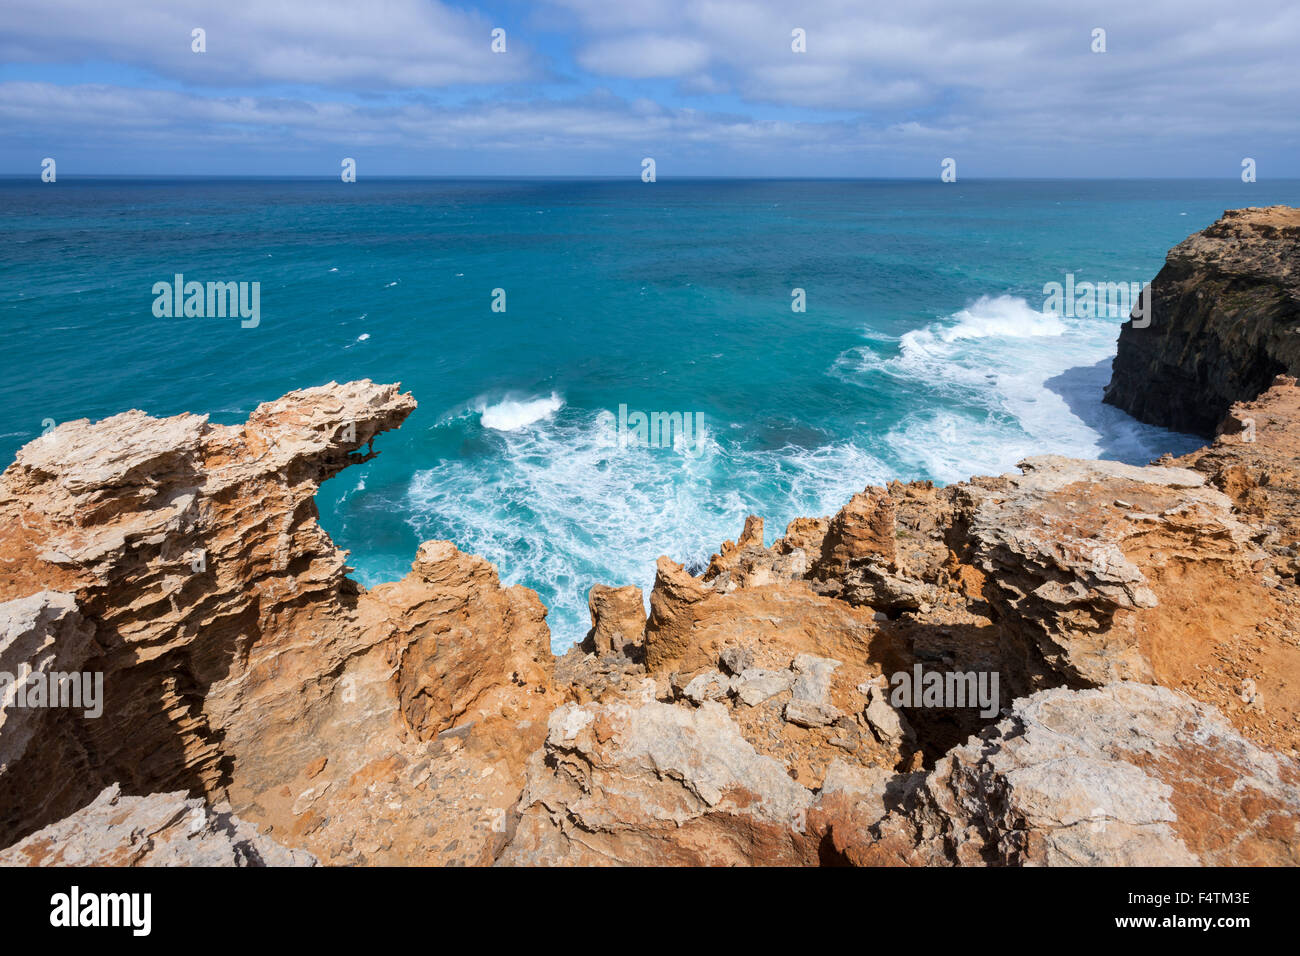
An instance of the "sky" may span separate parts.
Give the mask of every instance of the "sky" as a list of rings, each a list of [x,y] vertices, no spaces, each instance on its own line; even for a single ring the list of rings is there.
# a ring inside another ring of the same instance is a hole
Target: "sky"
[[[352,157],[361,176],[640,176],[644,157],[654,158],[657,176],[937,177],[949,157],[961,177],[1239,177],[1243,159],[1254,158],[1258,179],[1300,177],[1300,3],[1290,0],[1214,3],[1197,0],[1106,0],[1092,3],[839,0],[557,0],[464,4],[419,0],[4,0],[0,7],[0,174],[39,176],[43,158],[55,158],[59,175],[338,175],[343,157]],[[504,52],[493,51],[494,30],[504,31]],[[194,30],[203,30],[203,52],[195,51]]]

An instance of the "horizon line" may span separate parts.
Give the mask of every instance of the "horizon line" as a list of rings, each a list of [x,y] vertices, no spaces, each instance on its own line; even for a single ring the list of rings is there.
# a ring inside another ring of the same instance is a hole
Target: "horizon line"
[[[658,177],[656,181],[745,181],[762,182],[781,181],[804,182],[940,182],[943,186],[971,182],[1169,182],[1173,181],[1238,182],[1237,176],[966,176],[952,183],[941,182],[937,176],[835,176],[779,175],[763,176],[699,174]],[[387,181],[577,181],[641,182],[639,175],[581,174],[546,175],[532,174],[454,174],[373,174],[358,178],[357,182],[372,180]],[[74,180],[117,179],[152,180],[208,180],[212,181],[257,180],[338,182],[339,175],[249,173],[245,174],[189,173],[84,173],[60,173],[61,179]],[[22,173],[0,172],[0,180],[32,181],[41,182],[39,171]],[[1269,178],[1264,183],[1300,182],[1298,175]]]

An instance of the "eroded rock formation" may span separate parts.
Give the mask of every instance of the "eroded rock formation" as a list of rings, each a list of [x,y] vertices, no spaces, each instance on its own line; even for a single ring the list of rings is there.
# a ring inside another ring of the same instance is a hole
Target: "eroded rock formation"
[[[1123,325],[1106,400],[1145,422],[1203,435],[1211,435],[1233,403],[1252,400],[1279,374],[1300,375],[1300,209],[1276,206],[1228,210],[1219,221],[1176,246],[1151,284],[1148,317]]]
[[[1211,708],[1160,686],[1118,682],[1085,692],[1058,688],[1018,700],[1007,718],[945,755],[932,772],[914,783],[898,807],[872,823],[850,816],[829,822],[834,849],[856,863],[1070,865],[1296,865],[1300,860],[1300,769],[1294,760],[1267,751],[1247,741]]]
[[[368,459],[375,436],[401,423],[416,404],[396,387],[367,381],[302,390],[258,407],[243,426],[217,426],[194,414],[159,420],[133,411],[98,423],[70,422],[25,447],[0,478],[0,598],[4,598],[5,664],[21,656],[31,667],[103,674],[103,714],[95,719],[67,709],[36,711],[7,707],[0,729],[0,843],[6,844],[84,808],[107,786],[133,797],[181,791],[232,805],[239,816],[328,861],[487,862],[502,836],[503,813],[518,797],[525,757],[542,742],[553,666],[544,609],[526,588],[501,588],[491,564],[435,541],[422,548],[407,579],[367,593],[348,578],[345,558],[319,526],[313,497],[321,482],[348,465]],[[44,724],[37,747],[30,742],[33,716]]]
[[[1248,211],[1176,250],[1158,283],[1154,330],[1162,304],[1192,311],[1189,341],[1205,360],[1163,352],[1138,372],[1117,360],[1117,377],[1163,375],[1217,383],[1197,415],[1256,382],[1246,351],[1266,355],[1260,393],[1228,409],[1212,446],[1146,467],[1058,458],[1028,458],[1017,472],[938,488],[926,481],[865,488],[835,514],[794,520],[770,547],[753,515],[698,576],[666,557],[659,560],[648,612],[637,587],[592,586],[592,630],[580,646],[553,658],[544,606],[524,587],[502,587],[496,568],[448,542],[425,542],[404,579],[366,591],[349,578],[346,559],[319,527],[313,497],[323,480],[373,454],[372,441],[415,407],[398,387],[365,381],[301,390],[259,407],[242,427],[211,425],[202,415],[156,419],[135,411],[95,423],[69,422],[24,448],[0,478],[0,673],[103,675],[102,710],[21,707],[7,685],[0,700],[0,863],[888,864],[1300,863],[1300,389],[1293,378],[1271,376],[1291,342],[1285,323],[1290,265],[1264,255],[1294,242],[1288,213]],[[1271,309],[1254,331],[1239,329],[1244,301]]]

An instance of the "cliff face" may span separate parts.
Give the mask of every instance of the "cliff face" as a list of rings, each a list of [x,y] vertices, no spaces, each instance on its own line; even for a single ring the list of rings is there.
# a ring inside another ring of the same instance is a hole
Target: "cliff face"
[[[10,674],[36,670],[103,674],[102,715],[86,716],[84,710],[5,707],[0,731],[0,845],[78,811],[112,785],[131,797],[185,790],[216,804],[230,803],[249,824],[266,824],[296,846],[317,849],[323,861],[391,859],[391,841],[407,828],[431,835],[416,806],[403,811],[389,807],[426,780],[430,753],[448,749],[438,735],[493,714],[502,722],[503,779],[521,771],[531,712],[542,718],[552,662],[543,608],[532,591],[501,588],[491,565],[446,545],[422,549],[409,578],[367,594],[347,578],[345,558],[319,526],[313,497],[323,480],[370,455],[374,436],[401,423],[416,404],[395,386],[364,382],[302,390],[258,407],[242,427],[213,426],[201,415],[157,419],[132,411],[98,423],[68,422],[25,447],[0,478],[0,585],[3,663]],[[514,800],[477,786],[478,816],[445,815],[449,830],[483,822]],[[426,850],[401,849],[398,859],[442,859],[454,836]],[[387,823],[373,841],[361,841],[356,830],[376,831],[376,819]],[[320,795],[329,790],[331,814],[320,813]]]
[[[243,427],[213,426],[197,415],[158,420],[133,411],[99,423],[71,422],[24,448],[0,478],[0,667],[11,673],[97,672],[104,676],[103,712],[23,708],[0,696],[0,865],[115,863],[753,864],[1300,863],[1300,388],[1287,377],[1232,409],[1212,447],[1145,467],[1045,456],[1022,462],[1020,472],[937,488],[926,482],[865,488],[834,515],[796,519],[770,547],[758,516],[697,575],[661,557],[647,615],[637,588],[592,587],[589,639],[558,660],[550,655],[544,608],[531,590],[501,587],[495,567],[444,542],[423,543],[406,578],[366,591],[347,579],[345,559],[319,527],[312,497],[323,479],[371,454],[371,440],[407,417],[415,402],[395,386],[358,382],[298,391],[258,408]],[[971,675],[961,700],[895,696],[898,675]]]
[[[1151,284],[1151,308],[1148,327],[1136,328],[1131,320],[1123,326],[1105,400],[1144,422],[1210,436],[1233,403],[1255,398],[1277,374],[1300,375],[1300,210],[1281,206],[1226,211],[1222,219],[1176,246]]]
[[[661,558],[644,635],[643,666],[591,699],[553,712],[543,748],[531,760],[515,834],[501,858],[504,863],[807,864],[1079,864],[1296,863],[1300,822],[1300,594],[1294,548],[1277,545],[1295,485],[1257,500],[1253,520],[1244,520],[1221,476],[1236,474],[1235,452],[1257,450],[1229,437],[1212,448],[1213,470],[1038,458],[1022,463],[1023,474],[977,479],[941,490],[922,484],[869,488],[828,519],[799,519],[770,547],[763,546],[762,522],[751,517],[737,542],[726,542],[700,578]],[[892,700],[881,679],[916,670],[1000,676],[993,710]],[[1286,379],[1260,401],[1283,409],[1300,400],[1294,381]]]

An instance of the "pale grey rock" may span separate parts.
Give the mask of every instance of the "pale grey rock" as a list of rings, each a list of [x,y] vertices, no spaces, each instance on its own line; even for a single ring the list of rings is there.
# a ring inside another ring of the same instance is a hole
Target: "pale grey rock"
[[[94,626],[79,614],[74,595],[47,589],[27,597],[0,604],[0,670],[16,682],[25,680],[33,673],[45,674],[79,672],[86,659],[98,648],[93,639]],[[16,686],[4,686],[6,696],[0,699],[0,776],[23,755],[32,739],[53,711],[48,708],[17,707],[14,701]]]
[[[1118,682],[1095,690],[1051,689],[1016,701],[1009,716],[944,756],[911,796],[909,807],[896,811],[881,827],[891,833],[900,822],[918,842],[913,862],[1136,866],[1247,864],[1295,865],[1300,859],[1300,772],[1294,760],[1263,750],[1242,737],[1211,707],[1165,687]]]
[[[794,675],[789,671],[774,671],[758,668],[749,668],[742,672],[735,686],[735,696],[743,703],[749,706],[757,706],[772,697],[789,690],[794,680]]]
[[[182,792],[126,797],[114,783],[82,810],[40,830],[0,852],[0,866],[315,866],[318,860],[308,852],[284,847],[223,807],[215,808]]]
[[[724,704],[706,700],[697,708],[653,702],[562,705],[551,715],[545,748],[530,759],[518,826],[498,862],[505,865],[604,864],[743,864],[751,861],[755,839],[763,838],[766,860],[794,862],[798,857],[803,815],[813,800],[810,792],[790,778],[783,763],[758,753],[740,733]]]
[[[792,663],[792,668],[796,675],[791,688],[793,696],[797,700],[815,703],[828,703],[831,680],[834,672],[841,665],[840,661],[804,653],[797,656]]]
[[[717,700],[726,696],[732,688],[733,680],[715,670],[702,673],[695,676],[682,690],[682,696],[697,706],[708,700]]]
[[[863,713],[864,717],[877,740],[883,744],[895,748],[915,742],[915,734],[905,717],[888,702],[888,690],[874,684],[864,685],[868,701]]]
[[[841,665],[840,661],[804,653],[797,656],[791,666],[796,675],[791,685],[792,700],[785,705],[784,716],[787,721],[809,728],[826,726],[835,722],[842,714],[831,704],[829,692],[833,672]]]
[[[784,709],[784,717],[786,721],[808,728],[813,728],[827,726],[836,722],[841,715],[839,711],[830,705],[802,700],[794,699],[787,703]]]
[[[752,665],[753,655],[749,648],[741,646],[732,646],[724,649],[720,654],[719,663],[726,672],[734,676],[739,676]]]

